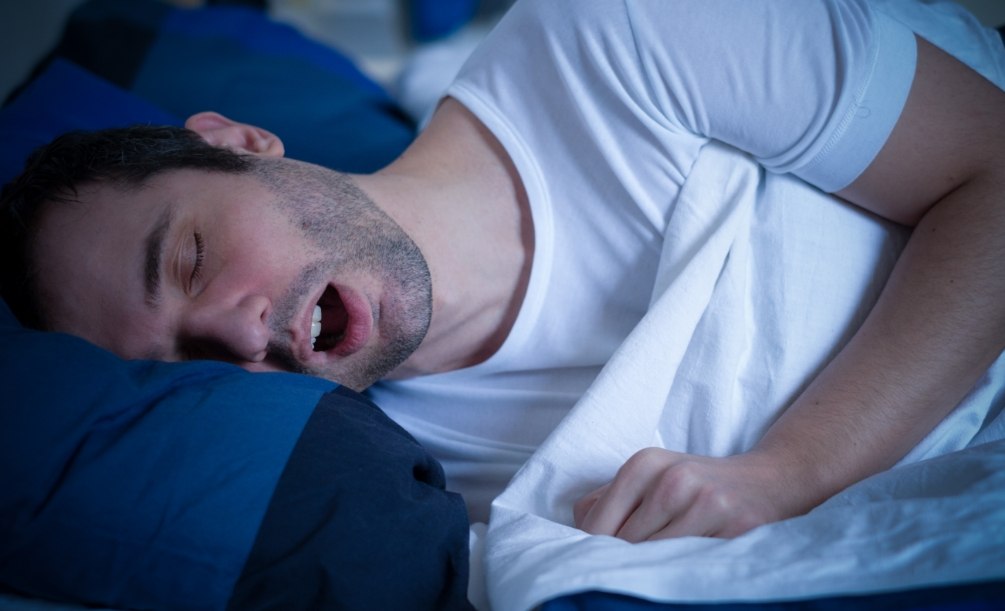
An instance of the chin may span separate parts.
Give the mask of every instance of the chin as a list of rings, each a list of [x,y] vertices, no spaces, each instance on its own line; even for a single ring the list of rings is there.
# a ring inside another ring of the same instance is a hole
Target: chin
[[[375,354],[367,355],[371,358],[344,360],[325,370],[313,374],[337,383],[358,392],[365,390],[381,379],[397,373],[400,365],[411,352],[403,356],[399,351],[386,349]],[[362,353],[353,356],[364,356]]]

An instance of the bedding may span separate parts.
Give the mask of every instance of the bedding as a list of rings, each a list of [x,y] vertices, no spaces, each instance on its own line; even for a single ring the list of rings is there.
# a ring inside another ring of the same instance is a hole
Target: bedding
[[[380,85],[362,73],[344,53],[306,38],[291,27],[275,22],[259,11],[238,6],[211,6],[196,10],[177,8],[156,0],[89,0],[74,10],[59,42],[35,72],[44,71],[52,60],[61,58],[180,119],[204,110],[215,110],[243,122],[267,126],[282,138],[289,156],[346,171],[370,171],[391,162],[415,138],[414,124]],[[52,101],[72,113],[72,98]]]
[[[0,413],[0,458],[5,480],[0,492],[0,585],[4,591],[55,601],[120,608],[307,608],[316,605],[358,609],[464,607],[467,594],[467,514],[460,497],[445,490],[441,467],[406,433],[364,397],[324,380],[291,374],[250,374],[235,366],[214,362],[162,363],[122,360],[73,336],[24,330],[0,303],[0,369],[3,373],[4,408]]]
[[[763,173],[747,156],[714,142],[703,149],[671,216],[650,309],[579,402],[494,502],[487,531],[479,534],[473,575],[484,575],[485,605],[500,609],[655,609],[972,608],[1001,608],[1005,599],[1005,354],[1000,357],[959,406],[894,468],[848,488],[804,516],[762,526],[732,540],[691,537],[633,544],[612,537],[591,536],[572,527],[572,503],[609,480],[633,453],[650,446],[716,457],[748,449],[848,337],[875,298],[902,245],[904,230],[841,203],[791,177]],[[945,4],[937,11],[921,11],[914,3],[885,1],[885,11],[967,62],[1000,87],[1005,86],[1005,53],[996,34]],[[769,291],[771,300],[759,299],[758,291]]]
[[[853,609],[857,611],[879,611],[893,609],[901,611],[965,611],[995,611],[1002,608],[1005,597],[1005,586],[1001,581],[953,586],[929,587],[871,595],[826,597],[811,599],[764,603],[746,602],[696,604],[680,603],[658,603],[625,595],[603,592],[589,592],[571,595],[550,601],[540,607],[540,611],[833,611],[839,609]]]

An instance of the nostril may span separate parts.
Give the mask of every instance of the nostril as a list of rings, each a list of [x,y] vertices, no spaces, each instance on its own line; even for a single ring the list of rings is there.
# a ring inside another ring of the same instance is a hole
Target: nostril
[[[265,295],[249,295],[243,301],[242,306],[252,313],[262,324],[266,324],[271,313],[271,302]]]
[[[179,340],[184,343],[183,352],[186,358],[222,360],[230,362],[258,362],[265,359],[271,335],[267,322],[270,314],[271,303],[266,296],[247,294],[234,301],[216,300],[210,303],[202,303],[186,312],[179,333]]]

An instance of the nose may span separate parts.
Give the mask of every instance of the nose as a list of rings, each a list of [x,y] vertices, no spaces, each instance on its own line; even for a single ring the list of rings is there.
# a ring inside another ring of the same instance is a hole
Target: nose
[[[216,303],[194,306],[186,315],[182,325],[182,338],[185,348],[201,358],[215,358],[253,363],[262,361],[266,357],[270,334],[267,319],[270,309],[270,299],[261,295],[246,295],[229,303]]]

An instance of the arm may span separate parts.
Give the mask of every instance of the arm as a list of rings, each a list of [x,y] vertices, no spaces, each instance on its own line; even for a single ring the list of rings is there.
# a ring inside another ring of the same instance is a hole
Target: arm
[[[612,482],[583,498],[575,508],[576,524],[590,532],[616,535],[632,541],[687,535],[733,536],[764,523],[802,514],[848,485],[895,464],[958,403],[1005,346],[1005,204],[1005,94],[948,55],[924,41],[919,41],[917,71],[906,106],[891,136],[875,160],[856,181],[837,195],[890,219],[916,227],[875,308],[849,344],[797,400],[750,453],[726,458],[705,458],[657,450],[645,450],[628,461]]]

